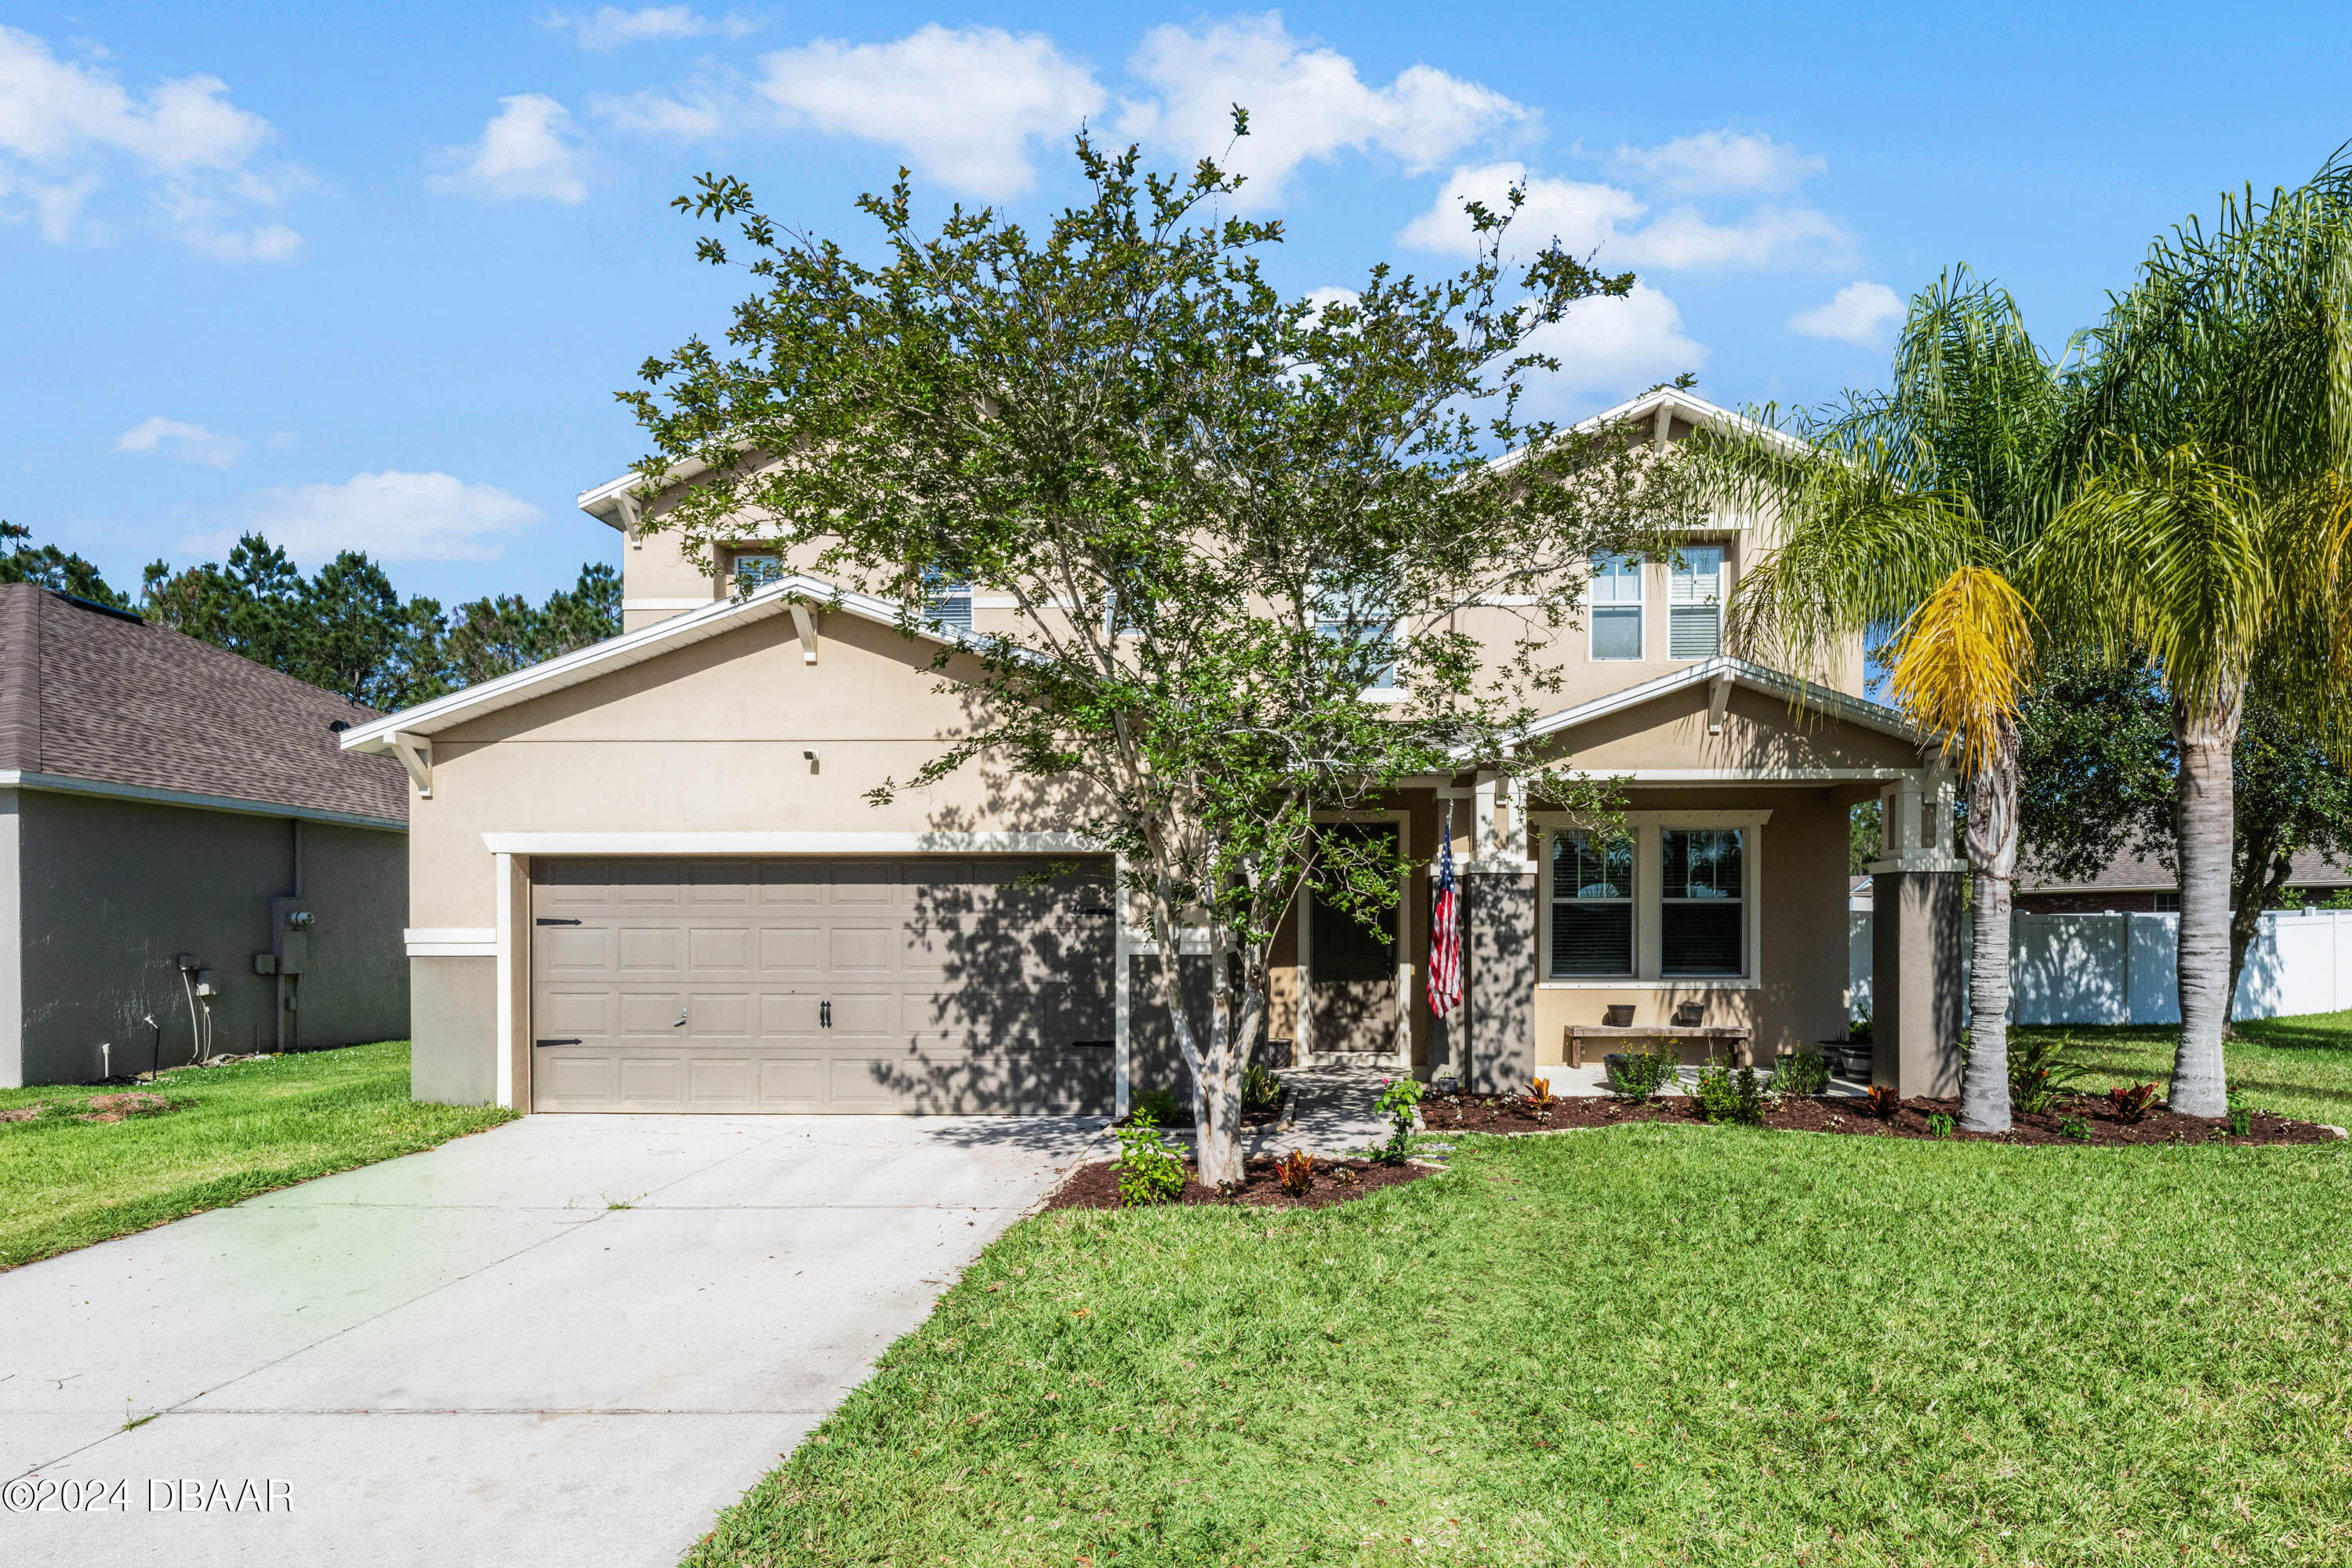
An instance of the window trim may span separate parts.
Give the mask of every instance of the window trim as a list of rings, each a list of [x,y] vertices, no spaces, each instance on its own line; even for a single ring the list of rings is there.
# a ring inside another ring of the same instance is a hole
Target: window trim
[[[1755,830],[1738,826],[1719,825],[1702,826],[1664,823],[1657,827],[1660,934],[1659,977],[1683,981],[1706,981],[1728,975],[1745,978],[1753,965],[1754,950],[1747,908],[1752,890],[1748,874],[1748,858]],[[1690,971],[1666,974],[1664,968],[1664,917],[1667,906],[1708,907],[1733,900],[1739,904],[1740,966],[1736,972]],[[1663,850],[1663,836],[1669,833],[1726,832],[1742,835],[1739,876],[1740,893],[1738,900],[1666,897],[1666,869]]]
[[[1543,939],[1538,950],[1545,980],[1586,981],[1636,978],[1639,974],[1642,956],[1640,903],[1643,879],[1640,864],[1640,837],[1638,833],[1628,833],[1628,861],[1629,892],[1622,899],[1585,899],[1580,895],[1559,898],[1553,872],[1560,839],[1570,835],[1600,831],[1570,826],[1554,828],[1545,833],[1541,845],[1546,872]],[[1561,903],[1625,907],[1629,924],[1628,945],[1629,969],[1612,973],[1559,975],[1552,972],[1551,925]]]
[[[1648,559],[1640,553],[1605,552],[1589,562],[1588,583],[1600,580],[1598,568],[1601,561],[1628,562],[1634,567],[1631,575],[1636,594],[1631,601],[1613,599],[1605,603],[1591,596],[1588,585],[1588,658],[1590,662],[1622,663],[1642,662],[1646,659],[1646,617]],[[1631,607],[1635,626],[1634,653],[1629,656],[1601,655],[1597,651],[1597,636],[1601,609],[1621,609]]]
[[[1689,992],[1761,989],[1761,929],[1766,889],[1763,850],[1771,808],[1722,810],[1639,810],[1623,813],[1623,822],[1635,842],[1634,912],[1634,973],[1619,977],[1549,977],[1552,915],[1553,840],[1559,832],[1585,826],[1562,812],[1529,812],[1529,826],[1538,832],[1537,952],[1544,957],[1538,966],[1537,990],[1572,990]],[[1743,973],[1737,975],[1663,975],[1660,967],[1663,887],[1660,829],[1732,827],[1743,829]]]

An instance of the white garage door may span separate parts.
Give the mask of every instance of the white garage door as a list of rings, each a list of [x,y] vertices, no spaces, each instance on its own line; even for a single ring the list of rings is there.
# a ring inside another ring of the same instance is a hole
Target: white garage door
[[[532,892],[532,1107],[542,1111],[1108,1112],[1111,1101],[1113,925],[1108,863],[1013,857],[551,860],[535,862]]]

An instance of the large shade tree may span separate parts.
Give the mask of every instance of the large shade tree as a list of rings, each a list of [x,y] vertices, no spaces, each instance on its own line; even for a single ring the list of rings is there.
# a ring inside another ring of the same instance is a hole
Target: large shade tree
[[[1279,293],[1258,266],[1280,226],[1216,215],[1236,183],[1205,162],[1189,177],[1156,177],[1081,139],[1076,153],[1090,195],[1035,233],[991,211],[954,211],[926,231],[906,183],[859,204],[879,230],[870,258],[772,222],[738,181],[707,176],[684,208],[723,227],[699,243],[707,261],[745,261],[755,290],[736,310],[725,353],[698,339],[644,367],[647,388],[625,395],[652,437],[647,494],[678,473],[698,474],[659,521],[700,553],[755,532],[826,583],[892,595],[918,632],[929,584],[975,584],[1013,607],[1006,622],[950,637],[969,724],[913,776],[873,781],[877,803],[971,767],[1123,858],[1125,889],[1160,953],[1147,993],[1166,1011],[1195,1089],[1202,1177],[1237,1180],[1240,1079],[1266,1021],[1275,931],[1309,880],[1368,915],[1395,899],[1397,863],[1317,840],[1317,816],[1369,804],[1405,779],[1497,761],[1559,676],[1550,662],[1596,550],[1629,547],[1672,505],[1671,470],[1615,431],[1580,436],[1524,416],[1520,390],[1550,364],[1532,342],[1580,299],[1630,289],[1550,246],[1507,268],[1501,251],[1512,208],[1466,210],[1481,254],[1465,271],[1428,283],[1376,267],[1353,296],[1311,302]],[[1183,952],[1205,967],[1205,987],[1181,984]],[[1538,787],[1589,798],[1557,778]]]
[[[2182,1020],[2169,1101],[2189,1115],[2221,1116],[2226,1109],[2222,1044],[2231,1008],[2233,763],[2249,691],[2258,677],[2281,717],[2341,756],[2352,742],[2352,164],[2338,160],[2306,187],[2226,200],[2210,233],[2192,223],[2154,245],[2136,287],[2115,300],[2083,373],[2069,458],[2087,477],[2046,532],[2032,573],[2045,600],[2064,603],[2071,623],[2093,632],[2107,657],[2144,659],[2165,685],[2177,754],[2176,835],[2180,882],[2179,986]]]
[[[1707,460],[1711,483],[1737,504],[1777,512],[1780,537],[1741,577],[1731,605],[1733,647],[1792,672],[1834,680],[1864,638],[1885,638],[1893,699],[1947,750],[1965,793],[1966,853],[1973,875],[1969,1042],[1962,1082],[1962,1126],[1993,1131],[2011,1125],[2006,1037],[2011,992],[2010,932],[2018,844],[2018,705],[2033,670],[2040,616],[2017,584],[2021,564],[2055,506],[2050,457],[2063,422],[2063,392],[2055,366],[2037,349],[2008,292],[1958,268],[1914,298],[1896,342],[1889,386],[1798,417],[1792,445],[1768,416],[1758,433],[1715,442]]]

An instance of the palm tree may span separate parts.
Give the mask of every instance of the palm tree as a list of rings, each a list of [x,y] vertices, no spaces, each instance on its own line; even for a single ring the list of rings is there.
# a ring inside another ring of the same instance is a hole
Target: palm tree
[[[2232,760],[2249,686],[2256,679],[2340,757],[2352,754],[2352,166],[2339,154],[2313,184],[2258,205],[2251,196],[2228,199],[2210,237],[2192,224],[2155,245],[2135,289],[2115,300],[2076,384],[2081,395],[2065,454],[2086,478],[2039,543],[2031,573],[2042,603],[2059,605],[2110,654],[2146,658],[2165,681],[2179,752],[2176,816],[2179,874],[2179,986],[2182,1020],[2169,1102],[2186,1114],[2219,1117],[2227,1110],[2221,1045],[2231,1009],[2230,896],[2233,833]]]
[[[1781,540],[1742,575],[1734,594],[1730,640],[1737,650],[1791,672],[1826,680],[1859,639],[1887,634],[1892,695],[1916,723],[1942,739],[1965,788],[1968,858],[1973,875],[1969,1045],[1963,1076],[1961,1126],[1996,1131],[2011,1126],[2006,1037],[2011,990],[2010,946],[2012,883],[2018,850],[2018,710],[2033,666],[2037,614],[2016,583],[2018,569],[2056,507],[2049,458],[2064,424],[2059,372],[2033,344],[2011,296],[1958,267],[1913,300],[1896,343],[1889,391],[1847,395],[1840,405],[1798,421],[1801,452],[1767,434],[1715,442],[1704,458],[1723,499],[1778,512]]]

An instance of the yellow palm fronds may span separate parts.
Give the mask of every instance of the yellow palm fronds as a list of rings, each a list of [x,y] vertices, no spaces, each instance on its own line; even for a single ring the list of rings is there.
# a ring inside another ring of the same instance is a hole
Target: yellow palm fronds
[[[2000,572],[1978,564],[1956,568],[1910,615],[1897,633],[1890,685],[1896,702],[1916,725],[1943,735],[1948,754],[1956,751],[1961,773],[1971,778],[1991,761],[2016,721],[2021,697],[2031,679],[2036,653],[2032,614],[2023,597]]]

